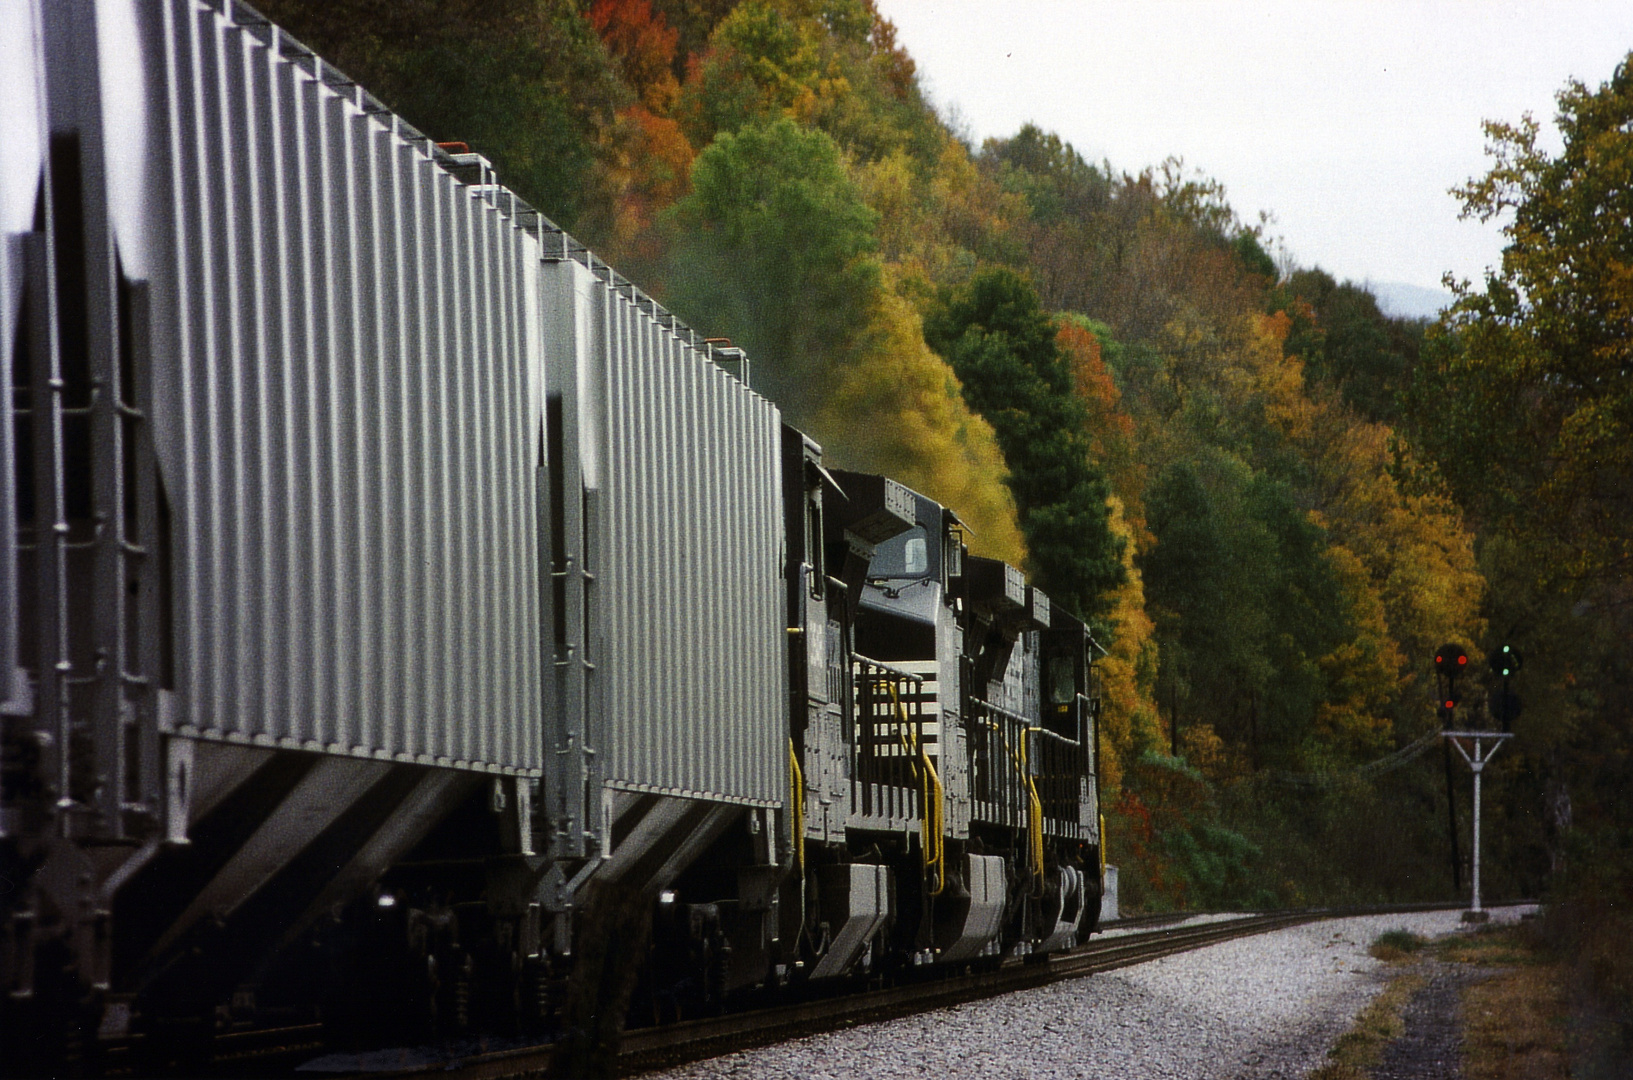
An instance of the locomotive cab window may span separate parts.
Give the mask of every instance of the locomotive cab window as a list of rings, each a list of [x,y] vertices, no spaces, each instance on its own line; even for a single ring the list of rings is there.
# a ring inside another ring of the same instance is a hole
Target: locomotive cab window
[[[1059,654],[1049,657],[1047,685],[1049,700],[1052,705],[1068,705],[1073,702],[1078,692],[1076,673],[1072,656]]]
[[[805,552],[810,571],[809,591],[812,599],[823,600],[826,574],[823,541],[822,507],[819,487],[807,491],[805,501]]]
[[[905,558],[904,572],[910,575],[922,574],[928,570],[927,546],[924,537],[908,539],[904,552]]]
[[[889,578],[894,579],[927,577],[930,573],[930,554],[926,531],[921,525],[915,527],[879,545],[876,549],[870,565],[869,576],[873,578]]]
[[[1084,734],[1079,728],[1084,719],[1076,702],[1083,689],[1078,663],[1073,655],[1068,652],[1050,654],[1045,661],[1043,690],[1046,698],[1042,719],[1044,727],[1068,739],[1081,739]]]

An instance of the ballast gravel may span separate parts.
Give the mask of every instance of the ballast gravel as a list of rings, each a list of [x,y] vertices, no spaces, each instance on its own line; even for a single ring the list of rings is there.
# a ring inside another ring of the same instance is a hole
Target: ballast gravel
[[[1389,980],[1387,967],[1366,953],[1380,933],[1401,928],[1430,939],[1467,930],[1455,911],[1367,916],[1325,921],[1232,941],[1110,972],[938,1011],[729,1055],[649,1075],[647,1080],[839,1080],[843,1078],[1105,1078],[1119,1080],[1215,1080],[1301,1078],[1325,1061],[1328,1049]],[[1492,921],[1516,921],[1530,907],[1493,908]]]

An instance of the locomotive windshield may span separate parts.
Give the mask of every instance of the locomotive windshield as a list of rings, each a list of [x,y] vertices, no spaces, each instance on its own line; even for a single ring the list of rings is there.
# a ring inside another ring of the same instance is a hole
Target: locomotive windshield
[[[894,579],[927,577],[930,573],[930,562],[927,535],[923,526],[915,527],[877,546],[873,554],[868,573],[869,578],[889,578]]]
[[[1056,655],[1049,658],[1048,669],[1048,690],[1050,703],[1055,705],[1070,704],[1075,698],[1078,692],[1076,682],[1075,666],[1070,655]]]

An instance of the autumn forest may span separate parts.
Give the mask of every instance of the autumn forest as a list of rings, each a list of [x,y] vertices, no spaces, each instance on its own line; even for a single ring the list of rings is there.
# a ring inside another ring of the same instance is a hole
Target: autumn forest
[[[1030,126],[975,146],[927,102],[893,27],[865,0],[260,0],[259,6],[435,139],[463,141],[495,163],[500,178],[693,325],[742,344],[754,362],[754,383],[842,467],[888,473],[958,511],[977,551],[1024,566],[1056,602],[1088,619],[1103,646],[1103,801],[1125,909],[1222,908],[1452,899],[1467,887],[1469,773],[1439,741],[1433,650],[1455,642],[1476,662],[1457,710],[1458,724],[1502,727],[1483,658],[1502,643],[1523,655],[1515,738],[1486,775],[1484,890],[1489,898],[1543,897],[1570,914],[1558,930],[1596,995],[1627,1009],[1633,981],[1633,376],[1633,62],[1560,89],[1560,156],[1543,152],[1533,120],[1493,117],[1491,170],[1458,192],[1467,215],[1501,222],[1510,247],[1489,280],[1463,283],[1437,322],[1390,319],[1366,289],[1282,258],[1261,223],[1242,220],[1220,185],[1182,162],[1093,163],[1055,135]]]

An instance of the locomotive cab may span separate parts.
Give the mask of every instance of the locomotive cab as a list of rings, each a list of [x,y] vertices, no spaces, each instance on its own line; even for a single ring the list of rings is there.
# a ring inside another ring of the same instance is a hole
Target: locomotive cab
[[[1093,665],[1095,652],[1101,648],[1083,623],[1068,615],[1057,611],[1052,629],[1044,633],[1042,644],[1042,726],[1064,737],[1093,743],[1099,703],[1098,671]]]
[[[950,603],[948,563],[958,561],[951,553],[961,549],[954,515],[926,498],[914,495],[913,527],[877,546],[870,559],[859,605],[868,613],[859,619],[857,648],[863,654],[885,661],[926,661],[937,657],[938,628],[951,628],[951,615],[944,610]]]

